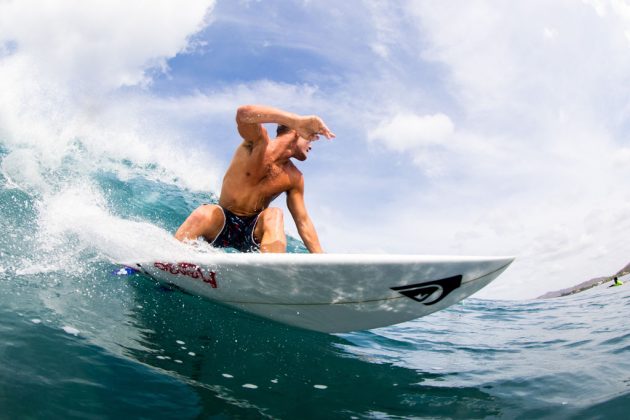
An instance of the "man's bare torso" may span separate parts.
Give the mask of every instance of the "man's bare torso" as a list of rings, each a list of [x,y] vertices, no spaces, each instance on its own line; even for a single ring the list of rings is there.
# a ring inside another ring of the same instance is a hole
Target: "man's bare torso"
[[[244,216],[256,214],[268,207],[277,196],[292,189],[300,179],[302,175],[292,162],[286,160],[280,163],[274,153],[274,146],[271,141],[263,141],[256,143],[243,143],[238,147],[223,180],[219,205],[238,215]]]
[[[272,201],[284,191],[287,195],[287,208],[291,214],[298,232],[306,247],[312,253],[323,253],[315,228],[304,203],[304,177],[290,160],[306,161],[312,144],[321,134],[330,140],[335,137],[320,117],[313,115],[303,116],[264,105],[243,105],[238,108],[236,114],[237,129],[243,141],[238,147],[223,180],[219,206],[201,206],[194,210],[179,228],[174,236],[179,240],[194,240],[202,236],[211,241],[221,239],[221,246],[235,246],[249,248],[249,239],[255,242],[258,237],[261,252],[286,252],[287,243],[282,209],[269,207]],[[238,226],[250,222],[228,215],[220,206],[238,216],[256,216],[254,225]],[[263,124],[277,124],[276,138],[271,140]],[[220,238],[227,226],[226,237]]]

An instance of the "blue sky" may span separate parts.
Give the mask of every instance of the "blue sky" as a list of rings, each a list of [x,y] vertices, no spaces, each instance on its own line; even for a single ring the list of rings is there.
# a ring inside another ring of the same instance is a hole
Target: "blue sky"
[[[338,136],[336,140],[317,143],[308,161],[299,165],[306,177],[306,203],[328,252],[375,252],[470,255],[517,255],[518,261],[483,295],[508,298],[530,297],[612,272],[629,262],[630,194],[625,186],[630,174],[629,116],[630,38],[630,5],[620,0],[502,2],[477,0],[469,2],[291,1],[232,1],[192,0],[176,5],[166,1],[94,1],[88,6],[77,0],[61,0],[41,6],[33,0],[0,3],[0,129],[22,138],[35,138],[41,132],[90,137],[94,151],[159,164],[187,188],[216,191],[238,140],[234,123],[235,108],[243,103],[265,103],[299,113],[320,115]]]

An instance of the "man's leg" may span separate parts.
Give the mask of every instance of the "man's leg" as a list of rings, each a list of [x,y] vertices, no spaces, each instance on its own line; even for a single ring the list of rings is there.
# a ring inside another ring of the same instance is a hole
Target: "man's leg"
[[[255,238],[259,240],[261,252],[286,253],[287,240],[284,230],[283,214],[281,208],[267,208],[259,215],[254,231]]]
[[[190,215],[179,228],[175,234],[175,238],[181,241],[186,240],[195,240],[200,236],[210,242],[214,240],[220,232],[224,225],[225,221],[225,216],[222,209],[217,205],[202,205],[192,212]]]

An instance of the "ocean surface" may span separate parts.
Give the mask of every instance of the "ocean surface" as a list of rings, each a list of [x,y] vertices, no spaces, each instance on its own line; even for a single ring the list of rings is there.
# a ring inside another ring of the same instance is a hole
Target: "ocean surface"
[[[377,330],[333,335],[311,332],[277,324],[159,286],[141,275],[116,276],[117,261],[141,258],[159,252],[177,256],[193,252],[212,252],[201,244],[195,249],[172,240],[172,233],[194,207],[215,197],[188,189],[160,165],[112,157],[78,140],[63,143],[63,148],[0,140],[0,419],[137,418],[300,418],[627,418],[630,408],[630,287],[598,288],[571,297],[536,301],[494,301],[471,298],[448,309],[415,321]],[[300,243],[292,239],[291,252],[304,252]]]

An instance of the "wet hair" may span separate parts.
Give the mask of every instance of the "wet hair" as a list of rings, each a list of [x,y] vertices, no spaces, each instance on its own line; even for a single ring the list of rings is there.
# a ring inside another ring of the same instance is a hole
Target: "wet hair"
[[[287,126],[279,124],[278,124],[276,132],[276,137],[278,137],[290,131],[291,129]]]

